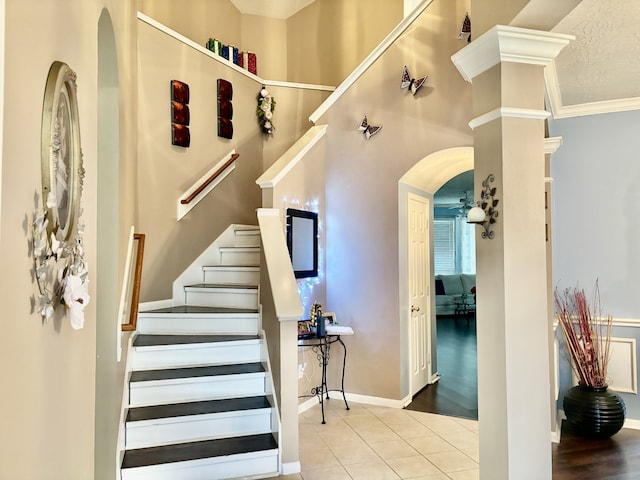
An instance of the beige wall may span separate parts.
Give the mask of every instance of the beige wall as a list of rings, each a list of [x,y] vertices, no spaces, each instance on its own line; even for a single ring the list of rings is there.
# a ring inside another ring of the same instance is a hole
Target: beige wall
[[[294,82],[316,83],[326,85],[339,85],[363,59],[372,51],[403,18],[403,2],[399,0],[366,0],[318,0],[287,19],[288,35],[288,80]]]
[[[138,120],[139,156],[137,192],[139,232],[146,235],[141,298],[142,302],[170,298],[172,281],[232,223],[256,224],[255,209],[261,206],[261,192],[255,181],[264,170],[263,147],[270,162],[286,150],[306,128],[308,116],[329,93],[316,90],[292,89],[281,87],[269,87],[277,102],[274,118],[276,129],[273,138],[263,137],[256,120],[256,97],[262,86],[251,78],[210,57],[183,44],[143,22],[139,22],[138,48],[139,62],[139,115]],[[176,203],[179,197],[233,148],[241,155],[232,174],[180,221],[176,221]],[[188,149],[171,145],[169,83],[174,78],[190,85],[191,145]],[[216,83],[218,78],[226,79],[233,84],[234,135],[231,141],[217,136],[217,96]]]
[[[2,196],[0,251],[0,268],[6,273],[0,295],[3,306],[3,334],[5,341],[0,356],[4,384],[0,418],[3,430],[0,442],[0,479],[85,479],[94,478],[94,454],[96,367],[96,323],[110,320],[96,317],[100,283],[97,267],[97,139],[97,81],[98,23],[102,7],[109,7],[116,32],[121,77],[123,120],[131,116],[135,92],[130,83],[133,72],[132,16],[126,2],[90,0],[78,4],[46,0],[40,1],[6,2],[5,88],[4,106],[5,116],[2,151]],[[61,308],[55,319],[44,324],[32,305],[38,290],[32,275],[33,259],[29,253],[30,225],[34,211],[41,203],[40,135],[44,87],[50,65],[55,60],[66,62],[77,74],[80,128],[85,170],[82,220],[86,223],[85,246],[89,268],[91,301],[85,311],[85,325],[83,330],[72,330]],[[123,134],[120,141],[121,153],[131,166],[136,163],[131,134]],[[115,428],[112,424],[105,432],[115,442]],[[118,301],[113,298],[101,301]]]
[[[287,80],[287,33],[286,20],[282,19],[269,18],[255,15],[241,14],[241,50],[251,51],[257,54],[257,74],[264,79],[278,80],[283,81]]]
[[[302,136],[307,130],[313,126],[309,121],[309,117],[315,110],[329,95],[331,91],[273,86],[267,86],[268,90],[277,101],[273,119],[275,130],[273,137],[265,137],[263,144],[263,165],[264,171],[268,168],[286,152],[293,142]]]
[[[241,14],[230,0],[137,0],[138,10],[199,44],[204,46],[209,38],[215,38],[226,44],[230,44],[240,47],[242,42],[241,31]],[[243,48],[251,50],[248,46]]]
[[[401,365],[408,352],[401,350],[402,316],[399,305],[398,181],[406,171],[427,155],[446,148],[472,145],[472,134],[467,122],[472,118],[471,87],[460,76],[450,60],[451,55],[466,45],[450,33],[456,32],[468,6],[468,2],[434,2],[405,33],[317,123],[330,125],[327,137],[327,309],[336,312],[341,322],[353,326],[356,335],[348,339],[349,355],[345,387],[350,392],[399,400],[408,393],[401,384]],[[400,88],[400,76],[405,63],[414,76],[429,74],[429,80],[415,96]],[[368,141],[355,129],[366,112],[371,124],[384,126],[382,131]]]
[[[244,75],[175,40],[140,21],[138,39],[140,96],[138,126],[139,143],[138,196],[139,232],[146,234],[145,253],[142,277],[141,302],[171,298],[171,285],[174,279],[232,223],[256,224],[255,209],[260,206],[260,191],[254,180],[261,174],[262,139],[255,118],[255,96],[261,87],[258,83]],[[240,154],[235,171],[178,223],[176,213],[178,198],[233,148]],[[171,145],[170,98],[170,82],[173,78],[185,82],[190,86],[191,146],[187,149]],[[233,86],[234,133],[232,141],[217,136],[217,78],[227,79]]]

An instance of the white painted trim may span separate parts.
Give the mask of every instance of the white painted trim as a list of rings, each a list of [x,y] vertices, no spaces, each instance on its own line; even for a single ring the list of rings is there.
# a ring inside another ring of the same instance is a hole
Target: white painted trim
[[[329,109],[377,60],[397,39],[434,0],[424,0],[421,4],[414,9],[411,14],[405,17],[360,64],[309,117],[310,121],[315,124],[321,116],[325,114]]]
[[[552,443],[560,443],[561,439],[561,429],[562,419],[559,412],[556,416],[556,422],[554,426],[554,430],[551,431],[551,439]]]
[[[545,138],[544,145],[544,154],[552,154],[556,152],[558,148],[562,145],[563,139],[560,135],[555,137],[551,137]]]
[[[631,319],[617,318],[615,317],[611,320],[613,320],[613,326],[622,327],[640,328],[640,319]]]
[[[196,181],[194,183],[186,192],[177,199],[177,220],[179,221],[199,203],[203,199],[219,184],[235,169],[235,161],[226,167],[215,180],[208,185],[201,193],[188,204],[182,204],[181,201],[189,196],[212,175],[220,168],[236,153],[235,148],[228,153],[217,163]]]
[[[344,392],[348,402],[360,403],[369,405],[401,409],[410,404],[412,399],[410,395],[409,395],[402,399],[398,400],[351,393]],[[315,397],[306,400],[298,405],[298,413],[301,414],[319,404],[319,400]],[[342,393],[338,391],[330,391],[329,394],[330,399],[343,400]]]
[[[640,97],[635,97],[594,102],[570,105],[564,105],[563,103],[555,62],[552,61],[545,69],[544,73],[547,95],[554,119],[571,118],[579,116],[583,116],[636,110],[640,109]]]
[[[0,76],[0,111],[4,113],[4,99],[5,95],[4,91],[5,82],[4,78],[5,78],[4,72],[6,72],[5,63],[5,43],[6,0],[0,0],[0,71],[3,72]],[[4,129],[4,115],[0,115],[0,120],[0,220],[2,216],[2,183],[3,161],[4,143],[3,139]],[[2,222],[0,221],[0,234],[2,230]]]
[[[410,402],[410,396],[398,400],[394,399],[389,399],[381,397],[376,397],[345,392],[345,396],[349,402],[361,403],[369,405],[402,409],[406,404],[408,397]],[[331,391],[328,396],[332,399],[342,400],[342,393],[338,391]]]
[[[258,208],[257,214],[262,242],[262,249],[267,267],[267,272],[271,286],[271,292],[276,315],[279,321],[296,321],[304,314],[297,284],[288,251],[279,209],[272,209]]]
[[[473,129],[497,119],[502,118],[514,118],[535,119],[540,120],[548,118],[551,114],[545,110],[530,109],[513,107],[500,107],[479,116],[471,120],[469,123],[470,128]]]
[[[636,430],[640,430],[640,420],[626,418],[623,427],[624,428],[632,429]]]
[[[138,10],[137,15],[138,20],[142,21],[168,35],[199,52],[206,55],[215,60],[250,78],[260,84],[302,89],[321,90],[333,91],[336,87],[331,87],[319,85],[298,83],[292,83],[286,82],[265,80],[219,55],[196,43],[190,39],[177,32],[139,11]]]
[[[335,91],[336,87],[332,86],[312,84],[305,84],[301,83],[280,81],[272,80],[265,80],[264,83],[265,86],[269,86],[282,87],[293,88],[310,90],[331,91]]]
[[[125,437],[126,425],[126,418],[130,401],[129,396],[129,383],[130,373],[132,370],[131,366],[132,350],[132,345],[136,335],[129,335],[129,339],[127,349],[127,355],[125,365],[125,374],[123,378],[123,386],[120,410],[120,417],[118,427],[118,432],[116,454],[116,477],[117,479],[121,478],[120,474],[122,462],[126,449],[126,441]],[[128,332],[121,332],[121,335],[123,335]]]
[[[469,82],[475,77],[502,62],[508,62],[547,66],[575,36],[510,26],[496,25],[451,57],[453,62],[464,79]]]
[[[608,387],[617,392],[636,394],[638,393],[637,382],[637,354],[636,339],[633,338],[610,337],[611,344],[617,343],[620,344],[629,344],[629,369],[630,367],[629,377],[631,381],[631,388],[623,388],[614,384],[610,384]],[[609,364],[609,374],[612,374],[611,364]]]
[[[301,472],[301,465],[299,461],[294,462],[282,463],[281,468],[281,475],[285,475],[294,474]]]
[[[619,99],[564,106],[559,105],[554,109],[552,104],[553,117],[556,119],[569,118],[580,116],[595,115],[599,114],[623,112],[624,111],[640,110],[640,97],[632,97],[634,98]]]
[[[313,397],[306,400],[298,405],[298,414],[301,414],[307,411],[312,408],[320,402],[317,398],[318,397]]]
[[[312,127],[270,167],[255,181],[262,189],[275,187],[294,167],[326,134],[327,125],[321,125]]]
[[[129,289],[129,283],[131,275],[131,267],[133,252],[133,247],[135,228],[132,224],[130,231],[126,256],[121,293],[116,324],[116,361],[120,363],[122,352],[121,338],[122,334],[122,325],[128,323],[129,319],[124,317],[127,313],[127,293]]]
[[[166,300],[161,300],[149,302],[140,303],[138,312],[145,312],[164,308],[168,308],[174,306],[173,299],[164,299]]]

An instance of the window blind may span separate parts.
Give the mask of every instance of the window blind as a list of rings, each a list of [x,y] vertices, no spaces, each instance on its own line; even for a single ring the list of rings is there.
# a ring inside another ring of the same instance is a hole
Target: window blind
[[[455,235],[455,218],[444,218],[438,219],[434,219],[433,232],[434,258],[434,266],[435,274],[456,274]]]

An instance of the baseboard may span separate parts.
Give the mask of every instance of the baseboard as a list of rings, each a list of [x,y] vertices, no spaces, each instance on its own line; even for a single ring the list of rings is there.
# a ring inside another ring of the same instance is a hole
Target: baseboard
[[[281,470],[281,475],[286,475],[295,474],[301,472],[301,465],[299,461],[295,462],[282,463]]]
[[[640,430],[640,420],[634,419],[630,419],[626,418],[624,423],[623,428],[633,429],[636,430]]]
[[[350,393],[346,392],[345,395],[348,402],[360,403],[375,406],[377,406],[402,409],[411,402],[411,395],[399,400]],[[300,414],[319,404],[317,397],[312,397],[298,405],[298,413]],[[342,393],[339,391],[330,391],[328,396],[332,399],[343,400]]]
[[[167,308],[174,306],[173,301],[174,300],[169,299],[163,300],[148,302],[140,303],[139,305],[138,312],[144,312],[158,309]]]
[[[303,402],[298,405],[298,414],[301,414],[308,410],[312,408],[319,403],[319,401],[317,397],[312,397]]]
[[[410,397],[402,399],[397,400],[384,398],[350,393],[345,394],[347,401],[352,402],[384,407],[403,409],[405,405],[409,403],[411,399]],[[337,391],[331,391],[329,394],[330,398],[342,400],[342,393]]]
[[[561,427],[563,419],[565,418],[564,414],[565,413],[561,410],[557,412],[556,417],[556,424],[554,430],[551,431],[551,439],[552,443],[560,443],[561,437]]]

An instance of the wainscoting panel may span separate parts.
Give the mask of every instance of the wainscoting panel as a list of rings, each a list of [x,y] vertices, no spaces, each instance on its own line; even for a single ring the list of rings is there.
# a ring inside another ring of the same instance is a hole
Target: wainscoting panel
[[[637,394],[636,342],[636,338],[620,338],[612,337],[611,341],[611,345],[609,365],[608,369],[609,385],[611,389],[620,392]]]

